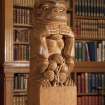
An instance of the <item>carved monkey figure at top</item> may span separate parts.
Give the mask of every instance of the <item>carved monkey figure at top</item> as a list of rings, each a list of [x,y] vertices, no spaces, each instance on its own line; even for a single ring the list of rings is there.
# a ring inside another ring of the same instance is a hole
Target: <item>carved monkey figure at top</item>
[[[40,85],[43,87],[54,86],[69,86],[70,84],[69,82],[70,78],[70,74],[73,69],[74,65],[74,34],[70,28],[71,27],[67,26],[67,16],[66,12],[67,10],[65,0],[38,0],[40,1],[36,2],[33,12],[33,27],[30,39],[31,53],[30,66],[31,64],[30,74],[30,78],[36,80],[36,81],[40,81]]]

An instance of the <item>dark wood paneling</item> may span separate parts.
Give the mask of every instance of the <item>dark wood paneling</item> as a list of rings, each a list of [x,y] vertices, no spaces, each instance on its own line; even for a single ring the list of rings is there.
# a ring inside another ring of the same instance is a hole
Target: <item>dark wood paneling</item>
[[[4,69],[0,68],[0,105],[4,105],[4,75],[3,70]]]
[[[4,76],[3,69],[4,55],[4,19],[3,21],[4,15],[4,0],[0,0],[0,105],[4,105]]]
[[[0,0],[0,67],[4,66],[3,65],[4,59],[4,42],[5,44],[4,37],[4,0]]]

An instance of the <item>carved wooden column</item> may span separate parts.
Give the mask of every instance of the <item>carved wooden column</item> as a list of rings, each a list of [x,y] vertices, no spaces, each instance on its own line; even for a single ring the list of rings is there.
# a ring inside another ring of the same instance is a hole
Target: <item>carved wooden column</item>
[[[70,76],[70,74],[73,70],[74,64],[74,35],[72,31],[68,25],[67,27],[67,17],[66,12],[67,10],[65,0],[40,0],[36,2],[33,13],[33,28],[30,40],[31,46],[31,51],[30,68],[30,72],[28,92],[28,105],[76,105],[76,100],[77,102],[76,95],[76,88]]]

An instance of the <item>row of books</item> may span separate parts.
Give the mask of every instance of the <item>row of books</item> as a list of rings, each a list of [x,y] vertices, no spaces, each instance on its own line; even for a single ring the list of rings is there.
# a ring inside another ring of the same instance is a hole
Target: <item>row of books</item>
[[[101,20],[89,19],[77,19],[75,23],[75,31],[76,37],[85,38],[96,39],[94,38],[101,39],[105,38],[105,20]]]
[[[76,61],[81,61],[79,62],[84,61],[91,61],[104,62],[105,60],[105,41],[98,41],[100,42],[96,41],[80,41],[82,42],[78,41],[77,41],[75,45],[75,57]]]
[[[32,22],[30,21],[32,20],[31,17],[31,9],[25,8],[14,8],[13,11],[13,20],[15,24],[29,24],[29,26]]]
[[[14,96],[13,99],[13,105],[27,105],[27,96]]]
[[[30,49],[29,45],[21,44],[22,45],[18,44],[15,44],[14,47],[14,61],[28,61],[30,57]]]
[[[27,90],[27,86],[28,74],[24,73],[16,73],[14,76],[14,90]]]
[[[76,15],[81,16],[97,16],[104,17],[105,15],[105,5],[104,7],[105,3],[105,0],[76,0],[76,6],[75,4],[76,12],[75,10],[76,14]]]
[[[13,34],[14,38],[14,42],[18,43],[19,42],[28,42],[29,44],[29,39],[30,33],[29,29],[25,28],[27,29],[21,28],[19,29],[14,29],[13,33],[14,31],[14,36]]]
[[[105,98],[102,96],[78,96],[77,101],[78,105],[105,105]]]
[[[97,94],[95,95],[101,94],[99,95],[105,94],[105,73],[77,73],[77,88],[78,94],[82,94],[80,93],[87,94]]]
[[[15,6],[19,6],[28,7],[33,7],[34,5],[35,0],[13,0]]]

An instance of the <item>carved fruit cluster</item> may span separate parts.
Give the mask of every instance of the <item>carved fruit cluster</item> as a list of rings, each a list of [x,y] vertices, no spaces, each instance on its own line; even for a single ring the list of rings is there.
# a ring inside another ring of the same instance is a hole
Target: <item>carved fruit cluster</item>
[[[53,54],[55,55],[51,55],[49,58],[49,63],[48,67],[44,73],[43,74],[44,78],[51,83],[51,85],[55,86],[64,85],[65,82],[67,81],[69,73],[68,67],[65,63],[64,59],[63,58],[60,54]]]

